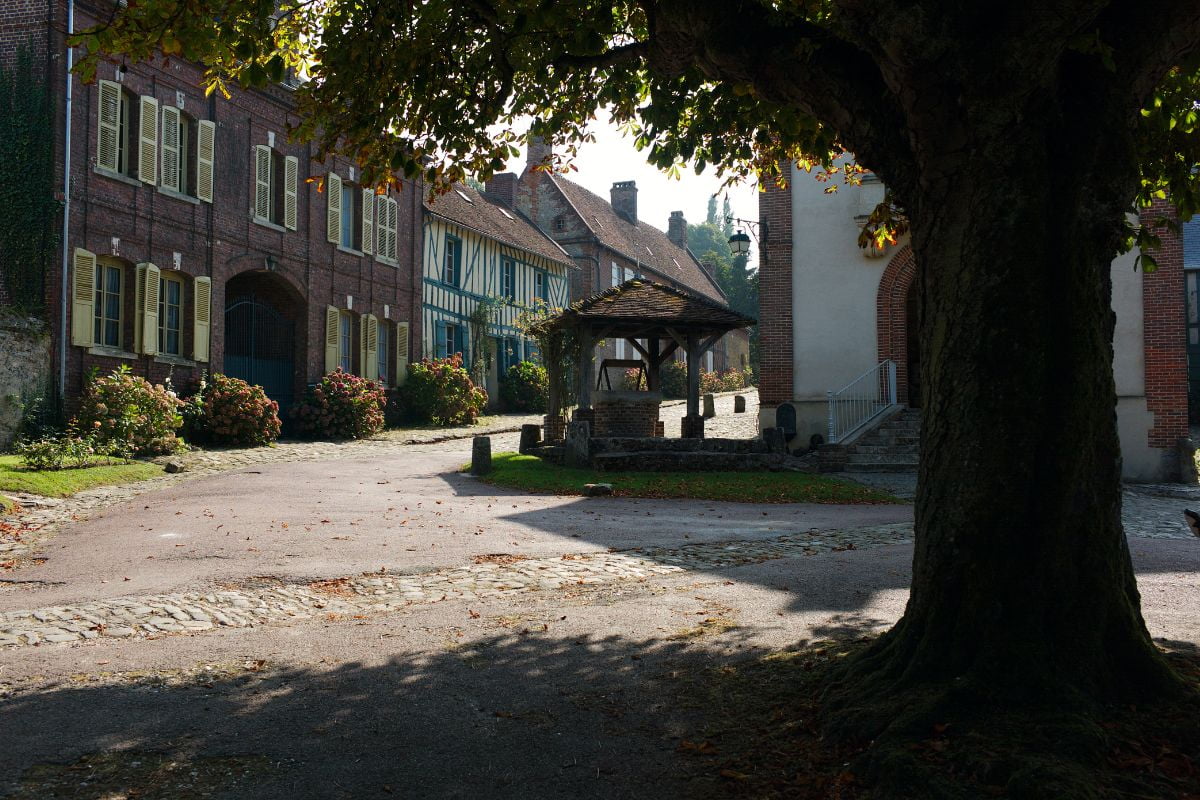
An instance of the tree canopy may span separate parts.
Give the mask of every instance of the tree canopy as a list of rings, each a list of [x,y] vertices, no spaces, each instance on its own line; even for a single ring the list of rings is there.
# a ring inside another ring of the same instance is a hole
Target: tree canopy
[[[1181,699],[1181,683],[1149,638],[1120,517],[1121,444],[1116,433],[1111,258],[1124,247],[1153,245],[1153,226],[1131,227],[1129,212],[1168,195],[1183,219],[1200,208],[1200,4],[1193,0],[1020,0],[991,4],[920,0],[435,0],[419,3],[348,0],[138,0],[77,40],[88,49],[79,70],[90,77],[100,57],[180,57],[206,63],[209,87],[263,85],[294,69],[308,79],[297,92],[301,136],[358,159],[370,180],[421,175],[433,190],[500,170],[527,135],[546,137],[562,159],[587,140],[586,125],[603,106],[662,169],[711,168],[730,180],[756,173],[765,182],[786,182],[793,163],[823,176],[830,192],[873,169],[893,194],[864,226],[864,236],[890,237],[910,222],[923,405],[912,588],[902,620],[857,658],[847,660],[829,703],[834,729],[872,743],[876,778],[896,796],[936,796],[908,784],[920,766],[908,745],[934,723],[987,732],[989,720],[1032,706],[1094,715],[1112,704]],[[1095,796],[1058,790],[1079,776],[1046,761],[1033,773],[1012,772],[1011,797]],[[762,347],[776,365],[791,361],[794,332],[779,324],[762,332]],[[790,231],[771,231],[766,254],[791,253]],[[1044,716],[1038,734],[1059,741]]]
[[[1126,123],[1137,135],[1142,182],[1135,200],[1146,203],[1168,190],[1185,217],[1197,206],[1196,98],[1199,94],[1195,4],[1185,0],[1062,0],[1052,3],[1021,2],[969,13],[941,14],[938,3],[738,0],[734,2],[678,0],[492,0],[367,3],[346,0],[142,0],[116,12],[110,22],[75,38],[88,50],[78,69],[88,79],[99,60],[114,52],[133,59],[181,57],[206,64],[208,90],[221,92],[228,83],[258,87],[294,71],[307,79],[297,95],[303,120],[299,133],[316,141],[324,152],[341,151],[356,157],[376,180],[396,171],[441,186],[500,170],[527,133],[548,137],[564,159],[589,138],[584,129],[597,108],[605,106],[659,168],[713,167],[725,177],[787,177],[778,165],[796,161],[807,167],[831,167],[837,155],[853,151],[857,163],[881,173],[902,203],[913,200],[917,143],[906,132],[905,117],[913,102],[954,102],[954,98],[917,94],[914,74],[945,56],[926,52],[920,60],[895,52],[894,43],[931,37],[975,44],[972,60],[1027,66],[1030,73],[1081,72],[1120,86],[1136,107]],[[992,32],[1001,28],[1028,31],[1025,46],[1006,51]],[[855,181],[855,168],[842,168],[844,180]]]

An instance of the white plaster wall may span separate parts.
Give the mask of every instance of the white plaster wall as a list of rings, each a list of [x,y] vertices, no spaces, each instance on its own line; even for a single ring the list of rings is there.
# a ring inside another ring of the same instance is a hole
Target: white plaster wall
[[[828,184],[816,181],[811,175],[793,167],[791,186],[793,204],[794,398],[801,401],[824,400],[827,391],[839,389],[877,364],[876,298],[879,282],[892,253],[877,259],[866,258],[857,244],[858,228],[853,217],[870,209],[883,196],[880,184],[856,187],[841,185],[833,195],[823,193]]]

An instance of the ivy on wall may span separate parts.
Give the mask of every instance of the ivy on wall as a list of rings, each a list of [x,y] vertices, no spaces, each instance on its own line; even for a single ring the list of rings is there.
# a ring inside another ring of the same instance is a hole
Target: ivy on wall
[[[35,64],[28,47],[21,46],[9,68],[0,65],[0,164],[5,165],[6,179],[0,182],[0,295],[6,295],[10,304],[23,311],[37,314],[45,310],[46,278],[54,263],[58,245],[61,204],[55,198],[54,130],[52,100],[44,70]]]

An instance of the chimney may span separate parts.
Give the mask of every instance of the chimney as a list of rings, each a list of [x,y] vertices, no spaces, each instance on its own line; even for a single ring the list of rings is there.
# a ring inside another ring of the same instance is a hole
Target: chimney
[[[707,253],[699,259],[702,268],[710,278],[716,279],[716,271],[717,265],[712,253]]]
[[[630,222],[636,224],[638,220],[637,211],[637,190],[635,181],[613,182],[610,192],[610,201],[613,208],[616,212]]]
[[[667,234],[670,241],[680,248],[686,250],[687,248],[687,223],[682,211],[673,211],[670,215],[668,226]]]
[[[509,209],[515,209],[518,178],[515,173],[506,172],[494,175],[486,182],[484,194],[488,197],[501,203]]]
[[[541,165],[546,166],[549,164],[548,160],[552,154],[552,148],[542,136],[532,136],[527,145],[527,158],[526,167],[527,169]]]

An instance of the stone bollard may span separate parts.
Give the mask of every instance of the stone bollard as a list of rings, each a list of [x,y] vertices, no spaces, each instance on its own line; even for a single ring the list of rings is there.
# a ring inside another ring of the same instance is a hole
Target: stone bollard
[[[746,396],[738,395],[734,397],[734,413],[746,413]]]
[[[715,399],[713,393],[707,393],[703,395],[703,417],[707,419],[712,418],[716,416],[715,405]]]
[[[564,462],[567,467],[590,467],[590,445],[591,423],[586,420],[568,423],[565,440]]]
[[[769,453],[781,453],[786,454],[788,451],[786,440],[782,429],[777,427],[769,427],[762,430],[762,435]]]
[[[492,467],[491,444],[490,437],[486,436],[478,436],[473,438],[471,472],[474,475],[484,475],[490,472]]]
[[[1182,437],[1177,441],[1178,449],[1180,473],[1179,478],[1181,483],[1193,485],[1200,483],[1200,476],[1196,459],[1197,445],[1190,437]]]
[[[525,424],[521,426],[521,433],[519,447],[519,453],[526,454],[539,446],[541,439],[541,426],[534,424]]]

